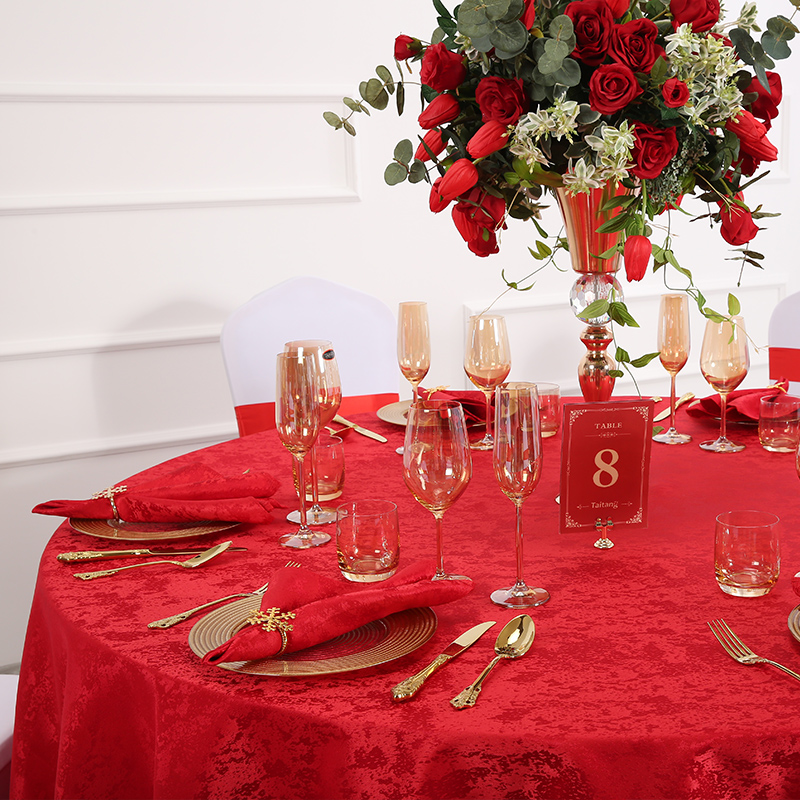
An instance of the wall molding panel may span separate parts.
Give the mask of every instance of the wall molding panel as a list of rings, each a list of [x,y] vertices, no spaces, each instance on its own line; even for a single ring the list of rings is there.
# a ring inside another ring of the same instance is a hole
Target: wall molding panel
[[[341,107],[341,95],[302,87],[202,86],[0,85],[0,120],[12,150],[23,155],[12,167],[0,198],[0,216],[108,212],[360,202],[353,136],[332,136],[321,115],[324,110]],[[289,165],[279,154],[298,139],[302,150],[320,152],[322,158]],[[301,122],[295,129],[274,124],[283,105]],[[140,127],[140,134],[131,148],[130,131]],[[71,159],[62,159],[62,152],[70,152]]]
[[[94,334],[82,336],[54,337],[0,343],[0,362],[19,360],[104,354],[114,352],[133,351],[167,347],[176,347],[217,344],[220,338],[221,326],[216,325],[180,328],[161,329],[139,332]]]

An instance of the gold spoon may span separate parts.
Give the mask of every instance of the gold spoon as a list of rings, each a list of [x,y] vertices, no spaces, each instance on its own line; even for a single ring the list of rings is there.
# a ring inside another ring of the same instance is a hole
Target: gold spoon
[[[450,701],[452,706],[457,709],[461,709],[474,706],[481,689],[481,684],[500,660],[518,658],[524,655],[533,643],[535,632],[535,625],[533,619],[527,614],[516,616],[506,624],[498,635],[495,645],[496,656],[482,672],[473,683]]]

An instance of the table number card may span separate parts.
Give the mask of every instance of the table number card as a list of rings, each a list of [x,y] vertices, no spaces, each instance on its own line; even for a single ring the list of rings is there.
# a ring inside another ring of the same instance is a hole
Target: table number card
[[[598,402],[564,406],[561,470],[560,510],[560,529],[562,533],[594,531],[597,519],[612,520],[614,526],[647,527],[648,495],[652,423],[654,404],[652,400]]]

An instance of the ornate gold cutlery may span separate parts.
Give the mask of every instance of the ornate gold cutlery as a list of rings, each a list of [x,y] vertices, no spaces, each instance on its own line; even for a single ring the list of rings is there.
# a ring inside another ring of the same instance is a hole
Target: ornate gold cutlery
[[[474,643],[490,628],[494,625],[496,621],[488,621],[474,626],[457,638],[439,655],[427,666],[413,676],[401,682],[392,689],[393,701],[400,702],[411,699],[422,687],[425,681],[439,669]]]
[[[174,550],[164,551],[149,549],[129,549],[127,550],[113,550],[79,551],[61,553],[56,556],[57,560],[64,563],[75,563],[123,557],[150,556],[163,556],[168,557],[180,555],[191,555],[204,553],[205,549]],[[240,547],[230,547],[227,552],[245,552],[248,548]]]

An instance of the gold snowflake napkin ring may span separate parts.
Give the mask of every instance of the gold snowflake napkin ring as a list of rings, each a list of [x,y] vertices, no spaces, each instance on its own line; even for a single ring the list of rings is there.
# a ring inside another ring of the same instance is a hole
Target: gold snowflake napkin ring
[[[281,637],[282,645],[279,651],[274,655],[279,656],[285,652],[288,644],[288,632],[293,630],[293,625],[288,621],[297,615],[293,612],[282,612],[278,607],[273,607],[264,611],[260,609],[254,611],[247,617],[246,622],[251,625],[258,625],[265,631],[272,631],[277,630]]]

